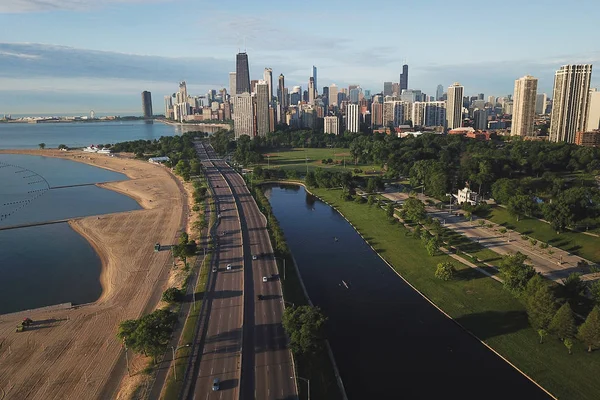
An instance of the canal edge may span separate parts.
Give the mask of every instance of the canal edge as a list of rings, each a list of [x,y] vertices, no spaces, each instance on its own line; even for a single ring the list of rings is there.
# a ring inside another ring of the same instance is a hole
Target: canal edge
[[[386,264],[398,276],[414,290],[439,311],[466,332],[520,373],[553,399],[558,400],[555,396],[506,358],[449,315],[424,294],[415,287],[398,272],[393,267],[384,257],[375,250],[373,246],[369,243],[352,223],[340,210],[309,190],[304,183],[291,181],[266,181],[259,184],[287,184],[301,186],[310,194],[329,206],[345,219],[356,232],[363,240]],[[307,295],[302,279],[299,279],[311,306],[312,303]],[[295,261],[292,255],[297,272],[300,277]],[[337,367],[334,361],[334,366],[337,371]],[[328,345],[329,350],[329,342]]]

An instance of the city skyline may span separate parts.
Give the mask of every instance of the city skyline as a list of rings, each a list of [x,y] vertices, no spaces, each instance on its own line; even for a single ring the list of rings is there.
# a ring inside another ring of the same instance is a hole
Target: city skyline
[[[553,42],[551,50],[515,39],[535,34],[532,27],[526,28],[516,14],[495,11],[490,4],[476,10],[461,10],[461,17],[467,19],[474,14],[489,12],[488,24],[495,27],[511,45],[507,52],[495,52],[484,37],[469,38],[472,48],[486,48],[490,51],[466,53],[457,58],[447,45],[430,52],[423,42],[437,43],[440,34],[447,42],[463,40],[461,34],[448,31],[443,23],[448,15],[456,14],[455,9],[445,2],[434,1],[438,13],[430,14],[431,4],[412,5],[403,19],[403,29],[418,29],[423,18],[427,19],[429,29],[420,32],[420,40],[399,43],[392,38],[369,30],[360,35],[336,35],[337,29],[349,23],[367,24],[403,6],[397,2],[383,1],[378,10],[366,10],[360,17],[350,16],[336,5],[311,1],[295,18],[307,14],[311,4],[319,7],[317,15],[308,19],[305,33],[299,35],[281,20],[290,19],[291,6],[273,9],[265,4],[245,3],[236,0],[226,4],[211,4],[202,16],[181,19],[181,14],[191,2],[182,0],[141,2],[134,0],[114,0],[104,5],[83,1],[50,0],[42,3],[30,0],[19,0],[0,6],[0,22],[5,28],[0,48],[0,113],[110,111],[139,113],[138,97],[141,90],[167,94],[173,83],[186,79],[191,93],[204,94],[209,89],[229,88],[229,72],[236,70],[232,54],[246,50],[250,56],[250,80],[260,79],[264,68],[271,68],[276,76],[283,72],[289,87],[301,85],[305,90],[313,65],[318,67],[317,92],[335,82],[339,88],[358,83],[375,94],[383,90],[383,81],[397,82],[403,65],[408,63],[410,70],[409,89],[418,89],[433,96],[439,83],[446,87],[457,80],[465,85],[465,94],[483,93],[502,96],[512,93],[514,80],[528,74],[539,77],[538,93],[552,94],[554,70],[565,64],[600,63],[600,49],[591,36],[584,34],[600,10],[600,6],[591,1],[575,10],[565,9],[557,3],[536,1],[523,5],[512,0],[503,4],[508,8],[517,5],[533,12],[549,26],[553,21],[578,20],[569,29],[582,40],[572,41],[557,30],[545,29],[545,40]],[[198,26],[211,33],[206,38],[177,40],[158,28],[175,21],[190,28]],[[345,21],[328,23],[329,28],[317,38],[310,30],[332,14]],[[600,78],[592,77],[591,87],[600,87]],[[217,20],[223,29],[207,30]],[[160,98],[155,96],[153,106],[160,110]]]

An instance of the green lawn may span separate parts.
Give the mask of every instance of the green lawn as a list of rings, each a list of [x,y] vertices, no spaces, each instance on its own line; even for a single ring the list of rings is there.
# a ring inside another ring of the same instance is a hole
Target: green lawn
[[[306,172],[307,164],[309,171],[313,171],[317,168],[326,168],[340,171],[345,170],[352,171],[356,168],[362,169],[365,172],[381,171],[381,166],[360,164],[354,165],[349,149],[345,148],[296,148],[290,149],[275,150],[263,153],[265,157],[265,162],[260,165],[264,168],[279,168],[283,170],[295,170],[301,173]],[[323,164],[321,160],[330,158],[337,163],[331,164]],[[308,163],[305,161],[308,157]]]
[[[534,238],[538,240],[580,256],[596,263],[600,262],[600,238],[590,236],[579,232],[567,231],[557,235],[550,225],[534,218],[524,218],[517,222],[515,217],[511,216],[505,208],[501,207],[493,207],[489,215],[484,217],[507,228],[515,230],[523,234]]]
[[[484,341],[559,398],[572,399],[597,399],[600,392],[600,350],[588,355],[583,344],[577,342],[569,356],[567,350],[556,338],[547,337],[545,344],[539,345],[537,333],[529,326],[524,306],[497,282],[472,269],[446,256],[429,257],[420,241],[411,237],[401,225],[389,223],[383,210],[363,204],[341,201],[339,190],[315,189],[314,193],[339,209],[359,230],[362,234],[406,279],[458,322]],[[458,270],[457,279],[443,283],[434,277],[435,265],[443,261],[452,261]]]

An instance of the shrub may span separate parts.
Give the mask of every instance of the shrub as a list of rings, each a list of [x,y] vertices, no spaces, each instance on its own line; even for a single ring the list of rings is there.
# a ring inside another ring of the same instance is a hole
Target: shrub
[[[435,273],[435,277],[444,281],[447,281],[452,280],[456,272],[456,270],[453,264],[449,262],[445,262],[443,263],[439,263],[437,266]]]
[[[184,292],[176,287],[172,287],[165,290],[162,295],[162,300],[169,303],[173,303],[182,301],[184,296]]]

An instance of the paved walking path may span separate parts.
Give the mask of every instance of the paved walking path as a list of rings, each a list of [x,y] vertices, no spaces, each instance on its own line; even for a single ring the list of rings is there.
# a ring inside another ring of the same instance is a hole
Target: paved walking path
[[[546,249],[541,249],[539,241],[535,247],[527,240],[523,240],[519,232],[509,230],[504,234],[499,231],[504,227],[497,224],[473,216],[473,221],[469,221],[464,218],[461,210],[450,213],[449,210],[440,210],[434,207],[426,206],[426,210],[431,217],[439,219],[444,226],[471,239],[501,255],[510,254],[521,252],[529,257],[529,261],[537,271],[547,278],[559,282],[568,277],[570,273],[577,272],[583,274],[582,280],[594,280],[600,277],[598,273],[592,274],[590,269],[577,267],[577,263],[582,260],[590,264],[594,264],[589,261],[558,248],[550,246]],[[399,192],[381,193],[386,198],[393,201],[403,201],[409,198],[409,194]],[[438,201],[418,193],[417,198],[427,204],[427,200]],[[485,221],[484,225],[480,225],[481,221]]]

